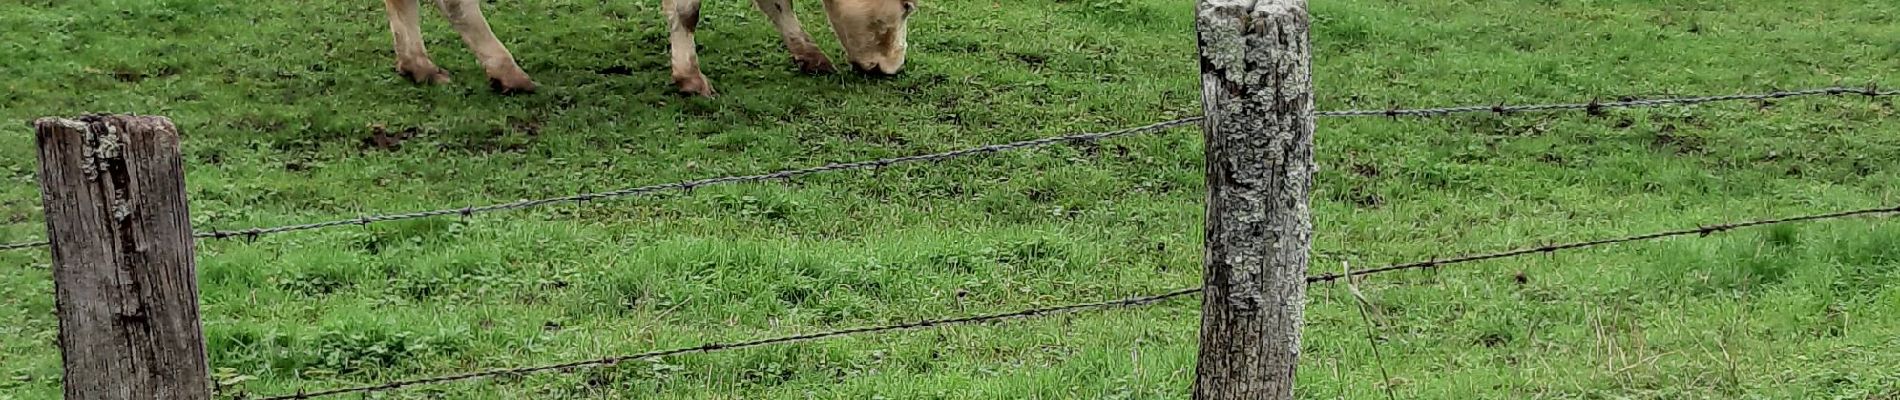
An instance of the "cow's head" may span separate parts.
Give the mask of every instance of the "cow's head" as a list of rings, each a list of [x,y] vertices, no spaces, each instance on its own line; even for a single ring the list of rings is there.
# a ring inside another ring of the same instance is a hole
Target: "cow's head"
[[[906,21],[917,9],[916,0],[824,0],[830,23],[840,40],[852,67],[860,72],[878,75],[894,75],[904,67],[907,47],[906,36]]]

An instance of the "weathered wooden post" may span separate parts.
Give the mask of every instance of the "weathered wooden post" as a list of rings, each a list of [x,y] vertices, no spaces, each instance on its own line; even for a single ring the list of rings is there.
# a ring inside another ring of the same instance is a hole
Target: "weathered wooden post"
[[[1314,128],[1308,40],[1309,20],[1305,0],[1198,0],[1197,19],[1204,106],[1208,199],[1201,345],[1193,392],[1196,400],[1291,400],[1300,346],[1311,226],[1309,193],[1315,169],[1312,143]]]
[[[188,212],[178,131],[168,118],[153,116],[86,116],[76,120],[45,118],[35,121],[40,164],[39,174],[53,259],[60,346],[64,365],[63,386],[66,400],[111,400],[134,399],[207,400],[211,398],[205,349],[199,318],[194,245]]]

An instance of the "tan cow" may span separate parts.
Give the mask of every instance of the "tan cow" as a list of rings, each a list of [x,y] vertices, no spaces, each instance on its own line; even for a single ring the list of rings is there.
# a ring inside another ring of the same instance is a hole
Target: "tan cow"
[[[906,54],[906,21],[916,8],[915,0],[823,0],[827,15],[853,67],[860,72],[879,75],[890,75],[902,70]],[[492,88],[503,93],[533,92],[537,85],[517,64],[509,51],[492,32],[479,7],[480,0],[435,0],[483,66]],[[699,68],[693,35],[699,19],[700,0],[663,0],[663,7],[670,33],[669,40],[673,81],[682,93],[712,97],[714,90]],[[385,0],[395,48],[397,71],[408,79],[420,83],[448,83],[449,75],[430,61],[421,38],[418,10],[420,0]],[[834,71],[832,63],[803,29],[792,8],[791,0],[754,0],[780,33],[798,68],[807,73],[828,73]]]

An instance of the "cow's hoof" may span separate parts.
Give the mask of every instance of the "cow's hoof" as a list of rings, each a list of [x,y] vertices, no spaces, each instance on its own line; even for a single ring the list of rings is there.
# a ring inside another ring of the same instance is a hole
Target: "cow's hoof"
[[[398,65],[397,71],[400,75],[414,83],[423,84],[445,84],[451,82],[451,78],[447,72],[433,65],[427,64],[409,64],[405,65]]]
[[[489,82],[490,88],[495,91],[502,94],[528,94],[533,93],[538,89],[538,84],[524,76],[516,78],[506,78],[490,77]]]
[[[830,60],[822,53],[807,55],[794,55],[793,60],[801,72],[809,74],[828,74],[835,73],[836,69]]]
[[[713,97],[717,94],[703,74],[696,74],[691,76],[675,76],[674,81],[680,93],[691,96],[706,97]]]

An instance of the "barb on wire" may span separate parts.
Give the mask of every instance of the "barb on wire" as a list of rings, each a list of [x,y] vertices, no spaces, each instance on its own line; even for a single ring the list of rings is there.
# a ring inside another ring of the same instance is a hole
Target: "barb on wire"
[[[1520,105],[1481,105],[1432,108],[1372,110],[1366,109],[1323,111],[1315,113],[1320,117],[1359,117],[1374,116],[1397,117],[1409,116],[1420,117],[1433,117],[1467,113],[1486,113],[1507,114],[1521,112],[1548,111],[1585,111],[1595,115],[1614,108],[1627,108],[1650,107],[1736,101],[1760,101],[1787,98],[1826,95],[1859,95],[1871,98],[1880,97],[1890,97],[1900,95],[1900,91],[1881,91],[1875,85],[1861,88],[1834,87],[1789,91],[1775,91],[1766,93],[1627,100],[1610,102],[1564,103]]]
[[[728,343],[707,343],[696,346],[558,364],[508,369],[502,369],[391,382],[373,385],[308,392],[261,398],[257,400],[293,400],[345,394],[386,391],[410,386],[468,380],[487,377],[570,370],[575,368],[605,366],[633,360],[693,353],[704,353],[753,347],[801,342],[842,336],[944,326],[972,324],[1076,312],[1094,309],[1148,305],[1170,299],[1200,293],[1201,289],[1197,287],[1177,290],[1160,294],[1107,301],[1031,309],[1013,312],[944,319],[925,320],[888,325],[855,328],[825,332]]]
[[[1404,270],[1430,268],[1447,265],[1520,256],[1539,253],[1545,253],[1606,245],[1690,235],[1706,236],[1740,228],[1873,215],[1900,214],[1900,205],[1893,206],[1790,217],[1702,226],[1694,229],[1675,230],[1630,236],[1523,248],[1496,253],[1468,255],[1445,259],[1439,259],[1390,265],[1376,268],[1352,271],[1346,274],[1330,273],[1307,277],[1307,283],[1334,281],[1349,276],[1357,276]]]

